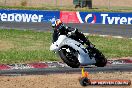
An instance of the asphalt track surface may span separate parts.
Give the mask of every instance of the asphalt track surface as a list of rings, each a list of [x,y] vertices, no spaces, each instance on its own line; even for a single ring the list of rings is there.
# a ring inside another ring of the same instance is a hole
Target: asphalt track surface
[[[63,67],[58,68],[54,67],[55,68],[40,68],[26,69],[20,69],[6,70],[0,70],[0,75],[39,75],[50,74],[65,73],[81,73],[81,68],[77,68]],[[125,71],[130,72],[132,71],[132,64],[126,64],[124,65],[110,65],[103,67],[86,67],[85,70],[86,71],[93,73],[98,72],[119,72],[117,71],[122,72],[127,72]]]
[[[119,36],[130,38],[132,38],[132,25],[112,25],[96,24],[74,24],[70,23],[72,24],[66,24],[67,26],[74,27],[78,28],[78,29],[84,33],[88,33],[95,34],[104,35]],[[42,31],[52,31],[51,23],[29,23],[13,22],[0,22],[0,28],[13,29],[28,29]]]
[[[86,24],[65,24],[68,26],[75,27],[79,29],[81,31],[85,33],[89,33],[96,34],[116,36],[121,36],[125,37],[132,38],[132,25],[102,25],[96,24],[98,25]],[[0,75],[13,74],[27,74],[32,75],[39,74],[60,73],[68,73],[81,72],[81,68],[68,68],[64,67],[66,68],[52,68],[36,69],[21,69],[5,70],[0,70]],[[49,23],[23,23],[7,22],[0,22],[0,28],[11,29],[28,29],[42,31],[52,31],[51,24]],[[123,64],[121,65],[109,65],[105,67],[91,67],[85,68],[86,71],[93,72],[104,72],[121,71],[132,71],[132,64]]]

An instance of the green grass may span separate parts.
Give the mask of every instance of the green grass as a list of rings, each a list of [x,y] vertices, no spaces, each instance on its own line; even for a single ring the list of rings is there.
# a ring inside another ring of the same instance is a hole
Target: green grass
[[[107,58],[121,57],[125,57],[132,56],[132,46],[131,48],[132,44],[132,40],[128,39],[120,39],[109,37],[105,37],[105,38],[97,36],[91,36],[89,37],[91,41],[95,44],[97,48],[103,52]]]
[[[71,8],[64,6],[65,7],[61,6],[63,7],[59,6],[49,6],[37,7],[33,7],[19,6],[0,6],[0,9],[15,9],[30,10],[50,10],[65,11],[76,11],[91,12],[132,12],[132,11],[131,7],[130,9],[124,8],[126,9],[121,8],[123,9],[116,9],[112,7],[109,9],[107,8],[109,7],[102,7],[90,9],[86,8],[76,8],[76,10],[73,6],[71,7],[70,5]]]
[[[54,52],[49,51],[49,47],[51,43],[51,34],[46,32],[42,32],[28,31],[12,30],[0,30],[0,63],[15,63],[26,62],[43,61],[52,60],[50,61],[58,60],[57,56],[53,53]]]
[[[4,29],[0,29],[0,63],[24,63],[31,62],[48,61],[57,61],[61,59],[54,53],[49,50],[49,49],[51,42],[51,33],[49,32],[39,32],[31,30],[24,30]],[[126,39],[121,39],[109,38],[105,38],[97,36],[89,36],[89,39],[95,44],[97,48],[103,52],[107,58],[120,57],[132,56],[132,40]]]

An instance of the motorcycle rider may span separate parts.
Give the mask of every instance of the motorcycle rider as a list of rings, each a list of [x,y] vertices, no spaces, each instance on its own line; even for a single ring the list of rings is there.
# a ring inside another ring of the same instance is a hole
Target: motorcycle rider
[[[55,42],[58,40],[59,35],[67,35],[71,38],[74,39],[84,45],[85,44],[89,46],[87,47],[91,47],[91,48],[95,46],[92,44],[91,43],[84,35],[81,31],[80,33],[77,28],[73,28],[65,26],[61,20],[59,19],[55,20],[53,23],[52,21],[52,26],[54,31],[52,36],[53,38],[52,42],[54,43]]]

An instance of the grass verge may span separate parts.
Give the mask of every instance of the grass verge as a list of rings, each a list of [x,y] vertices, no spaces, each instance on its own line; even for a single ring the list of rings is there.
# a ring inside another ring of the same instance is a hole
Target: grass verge
[[[39,32],[31,30],[24,30],[4,29],[0,29],[0,63],[7,63],[5,64],[14,63],[25,63],[30,62],[47,61],[57,61],[61,59],[54,53],[49,50],[49,49],[51,42],[51,33],[49,32]],[[107,58],[119,57],[123,57],[132,56],[132,49],[131,44],[132,46],[132,40],[128,39],[122,39],[110,38],[105,37],[105,38],[97,36],[89,36],[89,38],[92,42],[92,43],[96,45],[97,48],[102,51]]]

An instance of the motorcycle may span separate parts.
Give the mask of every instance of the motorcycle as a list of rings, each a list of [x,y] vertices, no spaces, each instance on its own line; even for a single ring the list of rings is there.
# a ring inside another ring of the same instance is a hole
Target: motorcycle
[[[107,60],[103,54],[99,50],[94,47],[92,48],[88,47],[84,47],[81,43],[71,38],[66,35],[61,35],[59,36],[57,41],[51,44],[53,45],[50,46],[50,50],[55,52],[58,53],[58,54],[63,61],[69,66],[73,68],[77,68],[81,66],[92,65],[94,65],[98,67],[104,67],[106,65],[107,61]]]

